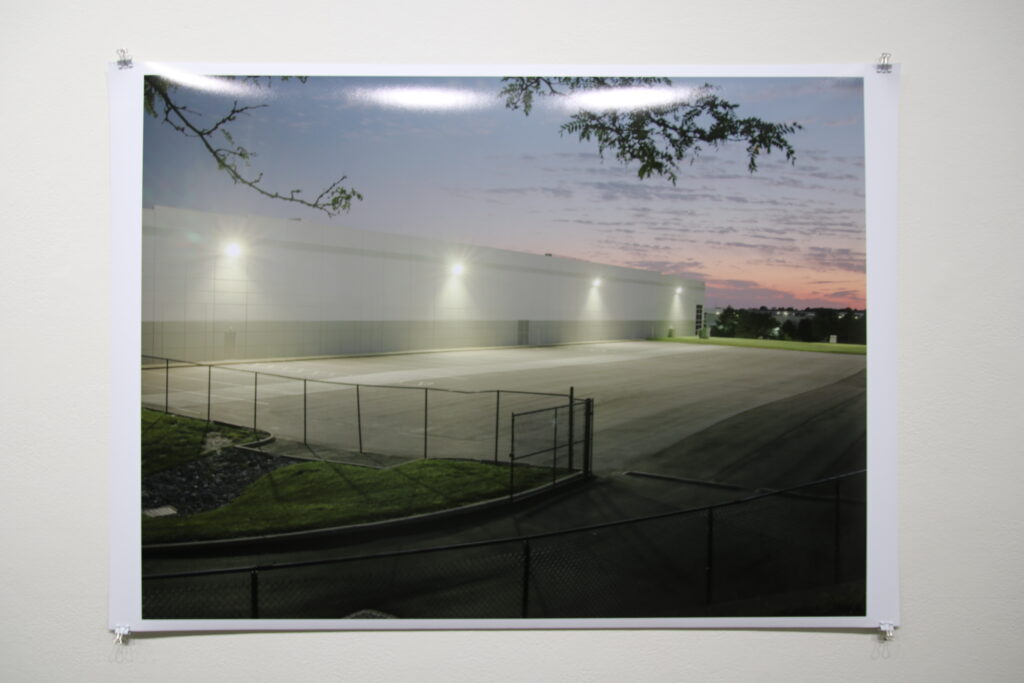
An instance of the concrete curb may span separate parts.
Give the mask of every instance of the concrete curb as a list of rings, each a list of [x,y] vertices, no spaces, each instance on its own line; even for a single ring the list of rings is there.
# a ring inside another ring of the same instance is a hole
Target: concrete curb
[[[561,492],[568,487],[575,487],[592,478],[578,471],[554,485],[546,484],[520,493],[512,500],[504,496],[445,510],[380,521],[283,533],[213,540],[142,545],[142,552],[154,552],[228,549],[255,544],[303,540],[376,531],[384,532],[424,523],[491,510],[504,506],[512,506],[541,497],[550,493]]]

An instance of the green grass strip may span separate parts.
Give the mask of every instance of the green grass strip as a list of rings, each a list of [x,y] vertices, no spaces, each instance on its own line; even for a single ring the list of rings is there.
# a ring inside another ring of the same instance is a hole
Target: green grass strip
[[[703,339],[696,337],[674,337],[670,338],[655,338],[653,341],[737,347],[832,353],[866,355],[868,346],[861,344],[833,344],[821,342],[808,342],[755,339],[714,337],[707,339]]]
[[[216,451],[214,446],[221,447],[254,441],[265,436],[265,432],[254,435],[252,430],[215,423],[208,423],[203,420],[169,414],[142,408],[141,441],[142,475],[146,476],[175,467],[184,463],[202,458]]]
[[[419,460],[383,470],[325,462],[302,463],[278,469],[256,481],[233,501],[217,509],[185,517],[163,517],[143,519],[142,536],[145,544],[231,538],[297,531],[377,521],[443,510],[508,495],[509,466],[471,461]],[[516,490],[523,490],[551,481],[551,469],[516,465]]]

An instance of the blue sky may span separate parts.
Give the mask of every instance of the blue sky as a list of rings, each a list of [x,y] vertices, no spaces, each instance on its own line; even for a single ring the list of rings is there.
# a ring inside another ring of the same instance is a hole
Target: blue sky
[[[705,279],[708,306],[864,306],[865,277],[863,96],[860,79],[778,78],[709,80],[720,96],[739,105],[738,114],[804,126],[789,137],[798,154],[794,165],[778,154],[760,157],[758,172],[748,173],[742,143],[706,150],[691,164],[682,163],[676,185],[661,176],[638,180],[635,166],[624,166],[611,155],[602,160],[595,145],[558,132],[573,110],[542,99],[529,116],[504,108],[499,78],[337,78],[315,77],[306,82],[266,80],[256,89],[231,81],[225,94],[180,87],[175,98],[211,124],[233,104],[267,105],[241,115],[230,128],[235,140],[256,154],[251,163],[253,174],[261,172],[267,188],[284,192],[301,187],[307,197],[343,175],[348,185],[365,195],[349,212],[333,218],[298,205],[264,198],[244,186],[233,184],[196,140],[184,137],[156,119],[147,116],[144,135],[144,204],[291,218],[524,251],[560,255]],[[409,107],[406,95],[422,95],[425,89],[455,97],[456,108]],[[673,79],[680,94],[706,80]]]

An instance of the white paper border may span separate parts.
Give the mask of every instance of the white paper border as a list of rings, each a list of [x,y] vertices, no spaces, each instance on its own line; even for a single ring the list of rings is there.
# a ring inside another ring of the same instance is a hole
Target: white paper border
[[[111,182],[113,318],[111,356],[111,451],[109,465],[109,527],[110,549],[108,628],[135,632],[280,630],[404,630],[694,628],[877,628],[884,623],[900,625],[897,519],[897,404],[898,124],[899,65],[889,73],[879,73],[874,65],[423,65],[375,65],[172,63],[150,62],[124,69],[112,64],[108,76],[111,113]],[[143,619],[141,608],[141,533],[138,498],[141,482],[139,451],[139,404],[141,336],[142,77],[168,68],[201,75],[227,74],[338,76],[467,76],[542,75],[665,76],[703,78],[750,77],[863,77],[864,90],[868,312],[868,436],[867,609],[864,617],[741,617],[729,618],[352,620],[348,619],[188,619],[176,620]]]

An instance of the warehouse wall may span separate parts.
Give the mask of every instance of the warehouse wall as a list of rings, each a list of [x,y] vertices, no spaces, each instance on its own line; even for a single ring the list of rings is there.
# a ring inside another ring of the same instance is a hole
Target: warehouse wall
[[[187,360],[210,360],[351,354],[451,348],[551,344],[586,341],[694,334],[696,306],[704,304],[704,283],[645,271],[559,258],[290,220],[217,214],[162,207],[143,210],[142,350],[144,355]],[[464,266],[462,274],[451,273],[456,262]],[[239,253],[228,255],[227,245],[236,244]]]

